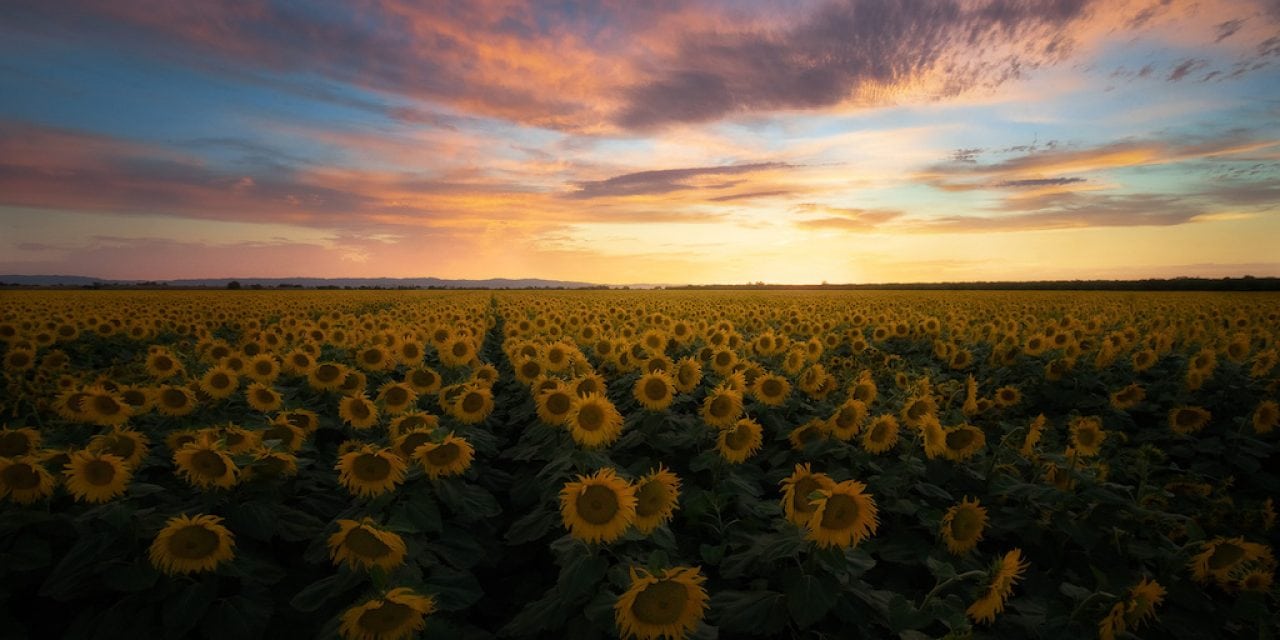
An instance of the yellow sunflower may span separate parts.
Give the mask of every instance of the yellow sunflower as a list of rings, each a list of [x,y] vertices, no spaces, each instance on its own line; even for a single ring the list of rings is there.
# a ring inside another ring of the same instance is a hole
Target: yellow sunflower
[[[37,458],[29,456],[20,456],[16,457],[0,457],[0,497],[19,504],[30,504],[51,495],[55,486],[54,478]]]
[[[370,569],[377,567],[389,572],[402,564],[406,554],[406,547],[402,538],[396,533],[379,528],[371,518],[366,517],[359,521],[342,519],[336,521],[340,529],[327,540],[331,557],[335,565],[346,563],[353,569]]]
[[[1047,419],[1044,414],[1039,414],[1032,422],[1029,426],[1023,444],[1020,449],[1020,454],[1025,458],[1029,459],[1034,456],[1035,448],[1038,444],[1047,423]]]
[[[1102,428],[1101,418],[1093,416],[1081,416],[1073,419],[1070,424],[1070,434],[1072,446],[1077,454],[1083,457],[1091,457],[1097,455],[1101,452],[1101,446],[1108,434]]]
[[[465,386],[453,403],[447,406],[452,416],[464,424],[476,424],[482,422],[495,408],[492,390],[486,387],[469,384]]]
[[[1115,409],[1119,411],[1125,411],[1134,407],[1145,399],[1145,391],[1142,386],[1133,383],[1115,392],[1110,395],[1110,405]]]
[[[557,384],[554,388],[536,394],[536,410],[539,420],[550,426],[563,426],[566,422],[572,406],[574,397],[569,390]]]
[[[823,548],[837,546],[843,548],[857,545],[874,534],[878,526],[878,511],[873,497],[865,492],[866,484],[852,480],[847,480],[816,492],[821,496],[811,501],[814,510],[806,525],[808,529],[807,537]]]
[[[199,385],[201,390],[210,397],[216,399],[224,399],[233,395],[239,386],[239,377],[236,372],[227,367],[219,365],[211,368],[200,378]]]
[[[283,397],[268,384],[261,382],[253,382],[246,388],[245,395],[247,404],[254,410],[265,413],[279,410],[283,403]]]
[[[636,514],[634,523],[638,531],[646,534],[650,533],[660,525],[671,520],[678,503],[680,480],[675,474],[660,464],[657,469],[642,477],[634,483],[636,500]]]
[[[442,383],[441,379],[438,373],[429,367],[422,367],[411,370],[407,373],[403,381],[419,394],[433,394],[439,391]]]
[[[198,404],[195,394],[188,388],[184,386],[164,385],[159,388],[156,393],[156,410],[163,415],[173,417],[185,416],[193,412]]]
[[[977,543],[982,540],[984,530],[988,520],[988,516],[986,508],[980,506],[975,498],[972,502],[966,496],[962,502],[949,508],[941,520],[941,533],[949,552],[955,555],[961,555],[975,548]]]
[[[1158,582],[1144,577],[1140,582],[1129,590],[1125,598],[1115,604],[1109,613],[1099,625],[1099,640],[1114,640],[1117,634],[1137,629],[1155,616],[1155,610],[1162,602],[1167,592]]]
[[[280,363],[273,355],[266,353],[261,353],[249,359],[243,372],[249,379],[268,386],[278,378],[281,370]]]
[[[432,429],[422,428],[413,428],[411,429],[398,429],[394,432],[401,434],[394,437],[392,444],[393,451],[407,462],[412,461],[418,448],[432,441]]]
[[[861,401],[850,399],[839,406],[834,414],[828,419],[827,430],[840,441],[850,441],[859,434],[867,414],[867,407]]]
[[[947,440],[947,430],[943,428],[936,416],[929,414],[920,419],[920,429],[924,451],[928,460],[946,456],[948,451]],[[963,436],[956,438],[957,444],[963,444]]]
[[[703,585],[705,578],[697,567],[679,567],[667,569],[659,575],[653,575],[644,570],[631,567],[630,572],[631,585],[618,599],[614,607],[616,623],[622,639],[654,640],[686,638],[700,623],[708,606],[709,597]]]
[[[901,410],[900,415],[902,422],[909,427],[918,429],[923,427],[927,419],[935,415],[936,411],[936,403],[932,395],[926,395],[909,398],[904,404]]]
[[[700,362],[691,357],[685,357],[678,361],[675,366],[674,378],[673,382],[677,389],[682,393],[688,393],[694,390],[702,380],[702,370]]]
[[[1021,550],[1015,548],[1004,555],[992,568],[990,581],[982,596],[967,608],[966,615],[976,623],[991,623],[1003,609],[1008,598],[1012,593],[1015,583],[1021,580],[1029,564],[1022,559]]]
[[[417,399],[417,392],[405,383],[391,381],[382,385],[379,389],[377,400],[390,415],[399,415],[412,409]]]
[[[126,423],[133,413],[133,408],[117,394],[101,386],[96,386],[87,390],[87,397],[81,400],[80,409],[87,415],[90,422],[103,426],[118,426]]]
[[[757,377],[751,387],[751,394],[760,403],[769,406],[781,406],[785,403],[791,392],[791,385],[787,378],[776,374],[766,374]]]
[[[217,441],[207,436],[202,436],[193,442],[186,444],[173,455],[173,461],[178,468],[179,473],[193,486],[203,489],[208,489],[213,487],[228,488],[236,483],[239,471],[229,452],[220,447]]]
[[[371,400],[361,394],[345,396],[339,401],[339,416],[342,421],[357,429],[369,429],[378,423],[378,409]]]
[[[393,356],[382,345],[370,345],[356,351],[355,358],[355,363],[360,369],[370,372],[377,372],[386,370],[394,367],[395,362]]]
[[[719,428],[732,426],[741,416],[743,408],[743,401],[741,393],[723,386],[718,387],[708,394],[701,405],[700,414],[704,422],[710,426]]]
[[[293,409],[277,414],[274,420],[286,422],[301,429],[306,433],[313,433],[319,426],[319,416],[313,411],[306,409]]]
[[[464,366],[476,357],[476,347],[470,336],[456,336],[447,342],[437,351],[441,361],[445,366],[454,368]]]
[[[188,574],[215,570],[219,564],[234,559],[234,539],[232,533],[221,524],[222,518],[211,515],[197,515],[193,517],[182,515],[169,519],[152,543],[149,554],[152,565],[169,575]]]
[[[609,543],[621,537],[635,518],[637,501],[634,487],[624,479],[618,477],[612,468],[603,468],[590,476],[579,475],[577,480],[566,483],[560,493],[561,511],[564,524],[574,538],[588,542]]]
[[[30,455],[40,448],[41,438],[40,432],[35,429],[28,427],[13,429],[6,427],[0,431],[0,457],[14,457]]]
[[[1252,427],[1257,434],[1267,434],[1272,432],[1280,423],[1280,404],[1272,400],[1267,400],[1260,403],[1255,409],[1252,415],[1251,422]]]
[[[362,445],[354,450],[341,455],[335,467],[339,472],[339,481],[353,494],[363,497],[374,497],[394,490],[404,479],[406,463],[389,448],[378,449],[370,445]]]
[[[974,456],[985,447],[985,434],[981,429],[968,425],[962,425],[946,429],[944,433],[945,450],[942,452],[947,459],[958,462],[966,460]]]
[[[1168,422],[1172,431],[1181,434],[1191,434],[1200,431],[1208,424],[1212,417],[1210,412],[1200,407],[1179,407],[1171,410],[1168,415]]]
[[[819,492],[833,488],[836,484],[829,476],[820,472],[812,472],[809,463],[795,465],[794,473],[780,482],[783,492],[782,505],[788,521],[800,526],[806,526],[816,511],[812,500],[819,497]]]
[[[573,400],[566,422],[573,440],[583,447],[594,448],[608,445],[618,439],[622,430],[622,417],[612,403],[604,397],[596,394],[591,394]]]
[[[814,418],[795,428],[788,434],[788,439],[793,449],[799,452],[811,443],[820,441],[826,438],[827,423],[821,419]]]
[[[270,479],[294,476],[298,472],[296,456],[291,453],[272,450],[260,447],[251,452],[253,456],[242,477],[246,479]]]
[[[426,627],[425,617],[437,610],[433,597],[420,595],[408,588],[400,587],[391,590],[379,598],[374,598],[352,607],[342,614],[339,630],[344,640],[405,640]]]
[[[306,373],[308,384],[311,388],[322,391],[335,391],[339,389],[347,377],[349,370],[346,366],[335,362],[322,362],[317,364]]]
[[[149,353],[146,359],[145,367],[149,375],[158,380],[164,380],[174,376],[181,372],[182,368],[180,361],[167,350],[160,348],[153,348]]]
[[[880,454],[890,451],[898,443],[900,427],[894,415],[884,414],[877,417],[862,434],[861,440],[863,448],[869,453]]]
[[[1192,577],[1198,582],[1204,583],[1212,579],[1225,588],[1232,583],[1232,574],[1239,568],[1259,559],[1274,563],[1273,555],[1269,547],[1263,544],[1245,541],[1242,537],[1229,538],[1217,537],[1201,544],[1201,551],[1191,559]]]
[[[433,479],[461,475],[469,468],[474,458],[474,447],[464,438],[449,434],[439,443],[429,441],[418,446],[415,450],[413,459],[421,466],[426,474]]]
[[[394,438],[410,432],[419,431],[431,431],[439,427],[439,418],[426,412],[412,411],[401,415],[393,419],[388,427],[389,434]]]
[[[863,370],[849,392],[849,398],[860,401],[869,406],[874,402],[878,395],[878,389],[873,379],[869,370]]]
[[[741,418],[731,427],[720,429],[717,438],[717,450],[726,461],[733,463],[739,463],[743,462],[760,450],[763,443],[763,428],[759,423],[748,418]]]
[[[650,411],[662,411],[668,408],[674,399],[675,387],[671,377],[663,371],[659,371],[647,373],[638,378],[633,389],[633,397],[646,409]]]
[[[607,386],[603,377],[594,372],[584,374],[570,381],[568,386],[570,391],[573,396],[579,397],[592,394],[592,393],[604,395],[607,391]]]
[[[290,452],[295,452],[301,448],[306,441],[307,435],[304,430],[284,420],[276,419],[269,424],[261,431],[249,440],[261,442],[266,445],[273,441],[278,443],[275,448],[281,448]]]
[[[92,451],[111,454],[120,457],[126,465],[132,468],[137,466],[147,454],[150,441],[143,433],[117,427],[110,432],[96,435],[91,438],[87,448]]]
[[[131,412],[133,416],[138,416],[148,413],[154,406],[155,402],[152,390],[146,387],[131,385],[127,385],[119,388],[117,392],[120,398],[131,408]]]

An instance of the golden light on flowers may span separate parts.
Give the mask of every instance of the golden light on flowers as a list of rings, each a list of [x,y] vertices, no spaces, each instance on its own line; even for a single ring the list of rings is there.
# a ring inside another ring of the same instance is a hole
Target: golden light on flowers
[[[636,514],[634,523],[637,530],[647,535],[660,525],[670,521],[678,504],[680,481],[675,474],[660,464],[657,469],[634,482],[636,502]]]
[[[1038,444],[1043,434],[1044,429],[1047,423],[1047,419],[1044,414],[1039,414],[1031,423],[1028,427],[1023,443],[1019,450],[1020,455],[1025,458],[1029,459],[1033,457],[1035,452],[1035,448]]]
[[[33,454],[39,448],[41,440],[40,432],[35,429],[28,427],[13,429],[6,427],[0,430],[0,457],[15,457]]]
[[[322,362],[317,364],[306,373],[308,384],[313,389],[325,391],[335,391],[339,389],[345,380],[349,372],[348,367],[336,362]]]
[[[704,400],[701,406],[700,414],[704,422],[713,427],[727,427],[733,425],[741,415],[743,408],[743,402],[741,393],[724,387],[716,387]]]
[[[209,369],[200,379],[200,389],[210,397],[217,399],[224,399],[233,395],[239,386],[239,376],[235,371],[223,365],[219,365]]]
[[[701,622],[709,603],[709,597],[703,585],[705,578],[697,567],[679,567],[667,569],[656,575],[640,568],[632,567],[630,571],[630,585],[614,604],[615,620],[622,639],[655,640],[663,639],[684,640]]]
[[[420,595],[405,586],[391,590],[380,597],[373,598],[350,608],[342,614],[339,632],[345,640],[403,640],[426,628],[426,618],[436,610],[435,600],[430,596]]]
[[[991,623],[999,613],[1003,611],[1007,600],[1011,596],[1016,582],[1020,581],[1029,565],[1022,557],[1021,550],[1016,548],[1006,553],[993,567],[989,583],[981,596],[966,609],[967,616],[976,623]]]
[[[1170,410],[1168,416],[1168,423],[1170,428],[1174,433],[1183,434],[1193,434],[1199,432],[1208,424],[1212,417],[1210,412],[1200,407],[1180,407]]]
[[[377,400],[390,415],[398,415],[412,409],[417,399],[417,393],[408,384],[390,381],[380,386]]]
[[[379,528],[371,518],[366,517],[359,521],[342,519],[337,520],[338,532],[329,537],[328,542],[331,557],[335,565],[345,563],[353,569],[370,569],[378,567],[385,571],[390,571],[403,564],[406,553],[406,547],[402,538],[396,533]]]
[[[129,480],[133,473],[123,459],[110,453],[100,453],[89,451],[72,453],[63,473],[67,478],[67,489],[78,501],[92,503],[107,502],[124,494],[124,490],[128,488]]]
[[[53,477],[37,458],[29,456],[18,456],[16,457],[0,457],[0,498],[19,504],[26,505],[48,497],[52,494],[55,484]]]
[[[893,449],[898,442],[900,429],[897,419],[889,414],[879,415],[862,433],[861,440],[863,448],[868,452],[874,454],[883,454]]]
[[[922,428],[928,418],[934,416],[936,412],[936,403],[931,394],[909,398],[904,404],[900,413],[901,422],[910,428]]]
[[[196,397],[191,390],[182,386],[166,385],[159,388],[156,394],[156,402],[155,409],[163,415],[173,417],[185,416],[193,412],[197,406]]]
[[[200,489],[221,488],[228,488],[234,485],[238,479],[239,470],[229,453],[209,437],[205,436],[183,446],[173,454],[173,461],[181,475],[192,485]]]
[[[657,371],[644,374],[638,378],[633,388],[633,397],[639,402],[641,406],[650,411],[662,411],[668,408],[674,399],[675,387],[671,377],[663,371]]]
[[[348,451],[338,457],[338,464],[334,467],[338,472],[338,481],[352,493],[363,498],[370,498],[395,490],[396,486],[404,481],[405,463],[402,459],[389,449],[380,449],[370,445],[361,445],[353,451]]]
[[[193,517],[182,515],[169,519],[152,543],[149,553],[151,564],[168,575],[187,574],[212,571],[220,564],[234,559],[234,538],[231,532],[221,524],[222,518],[211,515],[197,515]]]
[[[848,547],[855,546],[875,534],[879,524],[877,507],[874,498],[866,492],[866,484],[852,480],[846,480],[828,488],[818,490],[819,497],[811,501],[814,510],[806,525],[808,529],[807,537],[822,547]]]
[[[119,426],[128,421],[133,412],[132,407],[126,403],[120,396],[100,386],[87,390],[87,397],[83,398],[80,405],[81,409],[94,424],[105,426]]]
[[[449,434],[440,442],[426,442],[415,448],[414,459],[431,479],[461,475],[470,467],[474,458],[474,447],[464,438]]]
[[[827,435],[827,422],[820,419],[814,418],[795,428],[788,434],[788,440],[791,446],[795,450],[800,451],[810,444],[824,440]]]
[[[812,501],[820,497],[819,491],[828,490],[835,486],[835,482],[826,474],[812,471],[809,463],[796,465],[792,474],[780,482],[783,495],[781,503],[788,521],[800,526],[806,526],[816,509]]]
[[[469,384],[464,386],[461,392],[448,407],[451,415],[464,424],[476,424],[483,421],[493,411],[494,403],[492,391],[487,387]]]
[[[174,376],[182,370],[182,366],[176,357],[166,349],[152,349],[146,358],[145,367],[148,373],[157,380],[164,380]]]
[[[1102,428],[1101,418],[1092,416],[1081,416],[1073,419],[1070,424],[1070,435],[1072,446],[1078,455],[1086,457],[1097,456],[1101,451],[1101,445],[1107,439],[1107,434]]]
[[[409,371],[406,375],[404,381],[408,385],[419,394],[433,394],[439,391],[442,383],[439,374],[431,368],[425,367],[420,367]]]
[[[606,446],[617,440],[621,434],[623,421],[621,415],[609,400],[599,394],[591,394],[573,400],[566,422],[573,440],[581,446],[591,448]]]
[[[259,447],[251,452],[252,458],[242,475],[242,479],[247,480],[284,478],[296,475],[298,471],[297,460],[296,456],[291,453]]]
[[[143,433],[118,427],[107,433],[95,435],[91,438],[87,448],[92,451],[111,454],[120,457],[127,466],[135,467],[140,463],[147,453],[150,441]]]
[[[1267,400],[1260,403],[1255,409],[1251,417],[1250,423],[1255,433],[1262,435],[1271,433],[1280,423],[1280,404],[1272,400]]]
[[[983,534],[988,518],[987,510],[975,499],[971,501],[966,496],[960,503],[949,508],[941,520],[941,534],[949,552],[955,555],[961,555],[975,548],[978,542],[982,540]]]
[[[717,451],[727,461],[733,463],[739,463],[743,462],[759,451],[763,443],[763,427],[757,422],[748,418],[742,418],[729,427],[720,429],[717,435]]]
[[[1132,383],[1110,395],[1110,405],[1115,409],[1119,411],[1126,411],[1132,408],[1144,400],[1146,396],[1144,388],[1136,383]]]
[[[1233,575],[1241,568],[1260,560],[1265,564],[1274,565],[1274,557],[1269,547],[1260,543],[1246,541],[1241,537],[1227,538],[1219,536],[1201,544],[1200,552],[1193,557],[1190,563],[1193,577],[1197,582],[1205,583],[1211,580],[1215,582],[1221,587],[1228,588],[1233,586]]]
[[[246,388],[245,395],[247,404],[254,410],[265,413],[279,410],[283,404],[283,397],[269,385],[262,382],[253,382]]]
[[[618,477],[612,468],[603,468],[589,476],[578,475],[577,480],[566,483],[560,493],[561,512],[563,523],[573,537],[587,542],[606,543],[613,542],[622,536],[635,519],[637,501],[634,487],[624,479]]]
[[[263,445],[291,452],[296,452],[302,447],[308,434],[302,429],[284,420],[277,419],[272,421],[260,432],[247,438],[251,448],[260,441]]]
[[[369,429],[378,423],[378,409],[371,400],[362,395],[343,396],[339,402],[339,416],[342,421],[357,429]]]
[[[791,384],[785,377],[775,374],[765,374],[756,378],[750,389],[752,397],[762,404],[775,407],[784,405],[791,391]]]
[[[1162,602],[1167,592],[1165,588],[1155,581],[1145,577],[1140,582],[1129,590],[1125,597],[1115,604],[1099,625],[1099,640],[1114,640],[1118,634],[1135,631],[1151,619],[1156,617],[1155,610]]]
[[[536,395],[536,415],[545,424],[556,427],[565,425],[573,405],[574,397],[569,390],[558,384],[551,389],[542,392]]]
[[[678,391],[682,393],[688,393],[694,390],[702,380],[702,370],[701,363],[692,357],[686,357],[681,359],[676,363],[673,381]]]

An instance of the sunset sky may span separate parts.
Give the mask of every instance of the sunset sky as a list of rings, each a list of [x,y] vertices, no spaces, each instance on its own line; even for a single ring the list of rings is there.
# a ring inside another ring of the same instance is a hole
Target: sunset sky
[[[0,274],[72,274],[124,279],[215,277],[534,277],[612,283],[860,282],[1280,275],[1280,1],[886,0],[789,1],[423,2],[376,0],[345,2],[8,0],[0,9]]]

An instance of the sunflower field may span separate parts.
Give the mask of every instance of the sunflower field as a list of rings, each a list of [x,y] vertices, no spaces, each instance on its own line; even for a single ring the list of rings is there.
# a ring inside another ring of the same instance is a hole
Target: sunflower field
[[[1268,294],[998,292],[354,291],[6,291],[0,299],[0,637],[141,638],[879,638],[1276,637],[1276,498],[1280,493],[1280,296]]]

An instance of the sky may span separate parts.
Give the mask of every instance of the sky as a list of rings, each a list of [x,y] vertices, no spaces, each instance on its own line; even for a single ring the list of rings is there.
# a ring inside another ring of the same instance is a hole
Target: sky
[[[893,282],[1280,275],[1280,0],[968,0],[444,1],[7,0],[0,9],[0,273],[81,275],[135,280],[235,277],[339,277],[546,278],[604,283]]]

